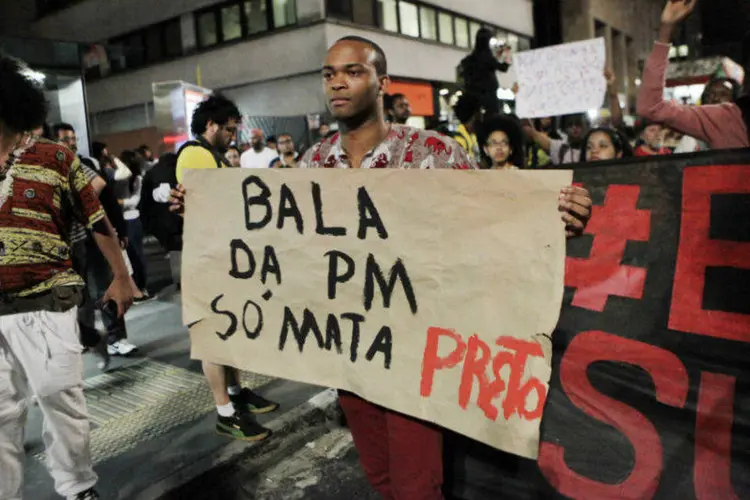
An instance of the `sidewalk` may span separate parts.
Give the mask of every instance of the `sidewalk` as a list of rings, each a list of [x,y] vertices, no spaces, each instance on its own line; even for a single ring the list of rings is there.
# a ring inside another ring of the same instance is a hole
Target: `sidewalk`
[[[95,366],[96,358],[92,355],[85,355],[85,388],[92,426],[91,443],[96,472],[101,476],[97,488],[104,499],[156,499],[237,456],[260,455],[271,449],[282,449],[282,443],[296,442],[288,436],[304,433],[311,439],[326,431],[325,422],[334,417],[335,393],[321,388],[253,374],[244,374],[243,383],[282,405],[279,411],[259,417],[259,421],[273,430],[275,434],[269,440],[253,445],[216,436],[214,405],[200,368],[200,363],[190,360],[187,331],[181,324],[180,297],[171,286],[155,300],[134,307],[126,317],[130,340],[141,348],[135,357],[114,358],[109,373],[102,374]],[[24,498],[38,500],[59,498],[54,491],[51,480],[44,467],[40,410],[32,406],[26,431],[27,464]],[[297,450],[288,448],[290,454]]]

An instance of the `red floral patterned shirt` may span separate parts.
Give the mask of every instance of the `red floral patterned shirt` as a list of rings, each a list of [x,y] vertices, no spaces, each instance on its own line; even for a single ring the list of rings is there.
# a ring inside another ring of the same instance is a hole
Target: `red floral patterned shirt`
[[[463,149],[452,139],[431,131],[426,131],[407,126],[394,124],[387,138],[365,155],[360,168],[439,169],[437,168],[473,169],[478,168]],[[312,146],[303,157],[299,164],[300,168],[351,168],[347,155],[343,148],[340,134],[336,134]]]

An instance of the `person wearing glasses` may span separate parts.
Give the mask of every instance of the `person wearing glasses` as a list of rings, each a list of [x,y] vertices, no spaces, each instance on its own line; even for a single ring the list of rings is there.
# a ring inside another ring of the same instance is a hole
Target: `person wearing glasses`
[[[214,94],[199,104],[196,108],[192,118],[191,131],[196,140],[185,143],[178,152],[176,175],[178,183],[182,183],[185,169],[192,168],[230,168],[224,155],[235,138],[238,125],[241,121],[241,113],[233,102],[222,95]],[[253,414],[267,413],[276,410],[279,405],[266,399],[246,388],[240,388],[240,370],[203,361],[203,371],[214,398],[218,413],[217,418],[216,431],[221,435],[244,441],[256,441],[264,439],[270,435],[270,431],[259,424]]]

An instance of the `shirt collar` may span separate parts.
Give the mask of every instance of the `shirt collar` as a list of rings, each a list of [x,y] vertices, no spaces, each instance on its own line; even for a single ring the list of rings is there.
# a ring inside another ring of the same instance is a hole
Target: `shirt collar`
[[[369,168],[371,161],[375,158],[380,158],[379,162],[385,161],[389,165],[393,156],[393,151],[399,140],[404,140],[407,134],[406,126],[397,125],[393,124],[388,134],[384,140],[370,150],[363,156],[361,168]],[[350,168],[351,166],[346,152],[343,148],[343,143],[340,132],[331,137],[331,146],[330,155],[334,155],[339,163],[343,163]]]

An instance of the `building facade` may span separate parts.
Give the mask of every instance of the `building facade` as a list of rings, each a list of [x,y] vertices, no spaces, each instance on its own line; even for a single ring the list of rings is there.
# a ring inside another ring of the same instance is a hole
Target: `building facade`
[[[665,0],[560,0],[563,41],[568,42],[600,37],[606,39],[608,60],[617,77],[619,91],[630,109],[634,108],[635,100],[644,62],[650,51],[657,36]]]
[[[528,48],[534,34],[532,0],[504,0],[500,10],[495,3],[481,0],[173,0],[161,3],[150,0],[116,0],[105,2],[94,0],[38,0],[38,12],[29,29],[29,35],[82,42],[90,46],[83,63],[87,68],[87,94],[92,133],[96,138],[128,133],[133,141],[148,137],[154,127],[152,82],[180,80],[224,93],[237,101],[244,114],[253,117],[281,117],[302,116],[325,112],[319,71],[327,48],[344,35],[366,36],[382,46],[387,54],[390,72],[401,90],[413,90],[421,99],[438,105],[440,86],[456,81],[456,65],[472,48],[475,32],[484,25],[498,31],[498,36],[518,51]],[[425,106],[424,113],[435,107]]]

